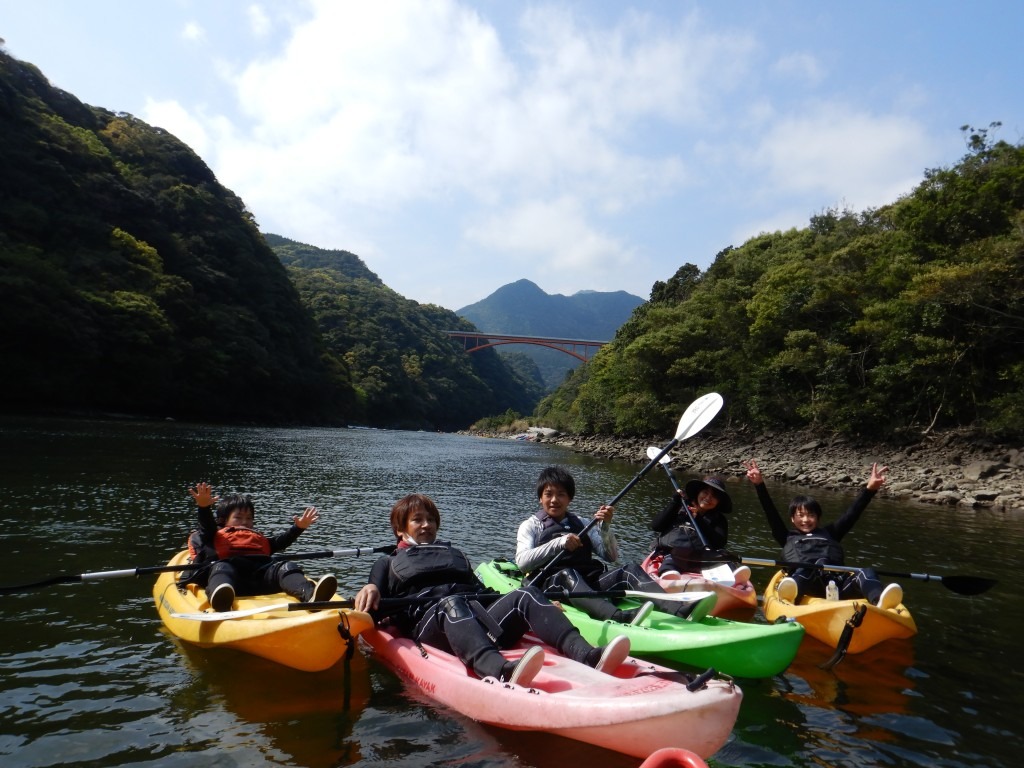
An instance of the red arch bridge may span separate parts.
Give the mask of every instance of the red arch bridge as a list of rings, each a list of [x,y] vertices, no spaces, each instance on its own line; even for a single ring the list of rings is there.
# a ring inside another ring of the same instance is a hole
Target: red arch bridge
[[[466,353],[472,353],[486,348],[508,344],[532,344],[546,347],[563,352],[585,362],[601,347],[610,342],[604,341],[569,339],[537,336],[461,331],[450,330],[446,332],[451,338],[463,340]]]

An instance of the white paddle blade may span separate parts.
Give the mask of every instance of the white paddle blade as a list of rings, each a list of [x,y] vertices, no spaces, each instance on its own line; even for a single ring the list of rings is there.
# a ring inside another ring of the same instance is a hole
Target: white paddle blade
[[[652,446],[647,448],[646,453],[647,457],[652,460],[658,459],[660,464],[669,464],[673,458],[666,453],[664,455],[661,448]]]
[[[214,612],[178,613],[173,612],[169,615],[175,618],[205,622],[212,622],[242,618],[275,611],[288,609],[288,603],[282,603],[259,606],[254,608],[231,611]]]
[[[675,438],[678,441],[686,440],[699,432],[714,418],[723,406],[724,401],[721,395],[715,392],[711,392],[704,395],[693,402],[684,413],[679,422]]]

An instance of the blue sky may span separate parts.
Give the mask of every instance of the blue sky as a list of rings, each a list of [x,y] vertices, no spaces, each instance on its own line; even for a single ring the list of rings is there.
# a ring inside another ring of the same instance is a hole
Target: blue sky
[[[0,35],[9,54],[36,65],[51,82],[89,104],[131,114],[173,133],[191,146],[252,211],[261,229],[315,245],[354,252],[391,287],[410,299],[456,309],[482,299],[504,284],[527,277],[549,293],[623,289],[646,299],[655,280],[667,280],[685,262],[705,269],[719,251],[763,232],[805,227],[810,217],[834,206],[858,211],[886,204],[913,190],[927,169],[955,164],[967,151],[959,126],[1003,122],[995,137],[1018,143],[1024,136],[1024,4],[1016,0],[810,2],[749,0],[522,2],[507,0],[243,1],[0,0]]]

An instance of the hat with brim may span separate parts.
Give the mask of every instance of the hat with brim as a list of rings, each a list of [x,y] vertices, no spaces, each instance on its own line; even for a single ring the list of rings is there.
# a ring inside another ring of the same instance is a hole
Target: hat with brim
[[[732,502],[723,482],[720,478],[714,477],[708,477],[701,480],[693,480],[688,482],[685,486],[684,491],[687,498],[691,500],[696,500],[698,494],[704,488],[708,488],[715,492],[718,499],[718,504],[715,509],[725,514],[729,514],[732,510]]]

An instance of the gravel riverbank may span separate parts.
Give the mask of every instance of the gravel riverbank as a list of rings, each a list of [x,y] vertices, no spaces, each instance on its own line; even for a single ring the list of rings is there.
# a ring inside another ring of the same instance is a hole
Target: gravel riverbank
[[[840,490],[862,486],[869,475],[872,462],[889,466],[888,480],[879,495],[938,505],[963,508],[985,508],[1024,515],[1024,447],[998,443],[963,430],[927,435],[918,441],[899,445],[860,443],[839,436],[827,437],[809,432],[754,434],[734,431],[728,435],[706,431],[676,446],[672,451],[674,469],[691,473],[713,473],[732,478],[744,475],[743,461],[755,457],[766,479],[807,486]],[[580,453],[645,464],[647,446],[664,446],[666,438],[633,439],[570,435],[533,427],[527,433],[532,441],[558,445]],[[472,433],[480,436],[513,438],[509,435]]]

